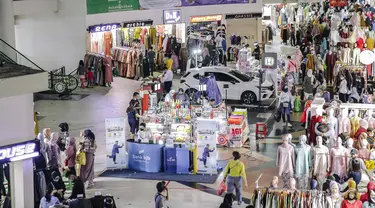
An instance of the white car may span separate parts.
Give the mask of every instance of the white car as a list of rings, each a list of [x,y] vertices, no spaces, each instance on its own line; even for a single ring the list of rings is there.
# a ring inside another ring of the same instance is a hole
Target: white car
[[[227,100],[241,100],[245,104],[253,104],[257,102],[257,101],[269,99],[273,94],[274,89],[272,83],[266,81],[262,83],[261,88],[261,100],[259,94],[259,86],[260,82],[258,77],[252,77],[242,73],[240,71],[227,67],[221,67],[214,66],[210,67],[194,68],[188,70],[183,76],[180,81],[180,87],[184,89],[187,94],[190,94],[199,91],[199,78],[202,76],[208,77],[212,73],[215,77],[218,85],[223,99],[225,99],[227,89]]]

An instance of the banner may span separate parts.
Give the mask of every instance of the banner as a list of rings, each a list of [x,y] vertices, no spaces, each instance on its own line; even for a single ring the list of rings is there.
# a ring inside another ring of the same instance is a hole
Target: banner
[[[129,160],[129,169],[140,171],[155,173],[157,172],[161,172],[162,166],[163,152],[163,147],[162,145],[152,144],[143,144],[131,142],[129,144],[128,142]]]
[[[212,5],[230,4],[249,4],[250,2],[250,0],[182,0],[182,6],[195,6]],[[251,3],[256,3],[256,0],[251,0]]]
[[[198,169],[198,173],[211,174],[217,174],[217,163],[216,142],[218,126],[217,121],[213,120],[205,119],[197,120],[197,147],[198,147],[197,151]]]
[[[103,13],[118,12],[123,11],[138,10],[139,8],[139,1],[137,0],[86,0],[87,8],[87,14],[98,14]]]
[[[163,9],[176,7],[180,7],[181,5],[181,0],[139,0],[139,4],[141,9]]]
[[[107,169],[122,169],[127,167],[127,156],[125,144],[126,144],[125,133],[125,119],[123,118],[109,118],[105,120],[106,142],[106,146],[107,160],[106,158]]]

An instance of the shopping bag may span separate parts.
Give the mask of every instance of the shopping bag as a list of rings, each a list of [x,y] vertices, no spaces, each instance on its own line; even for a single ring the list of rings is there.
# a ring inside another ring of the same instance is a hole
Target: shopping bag
[[[217,192],[220,197],[225,191],[226,193],[227,187],[225,181],[223,180],[219,185],[217,189]]]
[[[281,110],[280,107],[274,115],[274,119],[277,121],[275,122],[279,122],[281,119]]]

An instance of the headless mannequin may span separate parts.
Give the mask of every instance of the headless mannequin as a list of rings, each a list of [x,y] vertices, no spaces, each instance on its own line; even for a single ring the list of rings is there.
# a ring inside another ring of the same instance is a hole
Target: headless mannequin
[[[319,136],[315,139],[317,140],[317,144],[313,149],[313,158],[314,170],[313,174],[317,179],[319,186],[319,190],[322,190],[322,187],[325,182],[326,176],[326,174],[330,167],[330,163],[329,150],[326,146],[323,145],[323,140],[321,136]]]
[[[348,48],[348,44],[345,44],[345,46],[342,50],[342,60],[344,64],[350,64],[351,57],[350,54],[351,56],[351,51],[349,47]]]
[[[343,133],[347,133],[349,136],[351,132],[351,128],[350,119],[348,117],[348,108],[347,110],[346,108],[342,110],[342,115],[339,121],[339,134]]]
[[[339,133],[338,134],[339,130],[338,125],[338,120],[334,115],[334,110],[332,107],[330,110],[329,108],[328,114],[327,123],[333,127],[334,132],[334,136],[337,137]]]
[[[370,150],[366,147],[368,147],[368,141],[365,139],[363,139],[359,142],[361,142],[361,147],[362,145],[361,149],[358,150],[358,157],[364,160],[368,160],[370,156]]]
[[[359,122],[361,118],[359,116],[359,111],[360,110],[356,109],[353,111],[354,115],[351,119],[350,117],[351,133],[350,135],[353,137],[355,133],[356,133],[359,128],[360,127]]]
[[[285,134],[282,138],[283,143],[278,147],[276,162],[276,164],[279,168],[279,176],[283,176],[282,177],[284,184],[284,188],[289,188],[289,180],[293,175],[295,165],[295,161],[294,148],[289,144],[288,143],[288,139],[286,135]]]
[[[341,138],[338,138],[336,144],[336,146],[330,150],[330,159],[332,163],[331,164],[331,168],[330,173],[332,174],[336,174],[341,178],[345,176],[346,175],[347,165],[347,149],[342,146],[342,142]]]
[[[311,148],[310,146],[306,144],[307,137],[305,135],[301,135],[299,138],[299,143],[295,148],[296,161],[295,174],[297,178],[298,182],[298,188],[301,189],[305,189],[305,187],[308,187],[308,179],[310,171],[310,168],[312,164],[311,157]]]
[[[342,199],[339,193],[339,185],[334,181],[333,180],[330,184],[330,196],[327,196],[327,208],[341,208],[341,205]]]
[[[367,113],[368,117],[367,119],[368,123],[368,127],[374,128],[375,126],[375,118],[373,116],[373,110],[368,110]]]

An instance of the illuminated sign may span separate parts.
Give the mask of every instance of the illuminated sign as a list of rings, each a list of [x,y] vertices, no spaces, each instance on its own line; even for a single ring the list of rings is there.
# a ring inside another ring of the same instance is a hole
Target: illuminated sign
[[[181,10],[164,10],[164,16],[163,14],[164,20],[164,24],[173,24],[180,23],[181,21]]]
[[[119,23],[114,23],[110,24],[106,24],[91,26],[89,27],[89,31],[92,33],[99,32],[103,32],[110,31],[114,30],[119,29],[121,28],[121,24]]]
[[[36,140],[31,140],[33,141],[29,141],[21,143],[4,146],[5,147],[0,147],[0,163],[5,163],[10,161],[10,162],[22,160],[39,156],[39,145],[38,145]]]
[[[201,22],[206,22],[221,21],[223,17],[222,15],[211,15],[207,16],[196,16],[190,17],[190,22],[194,23]]]
[[[126,22],[123,23],[123,27],[127,28],[136,27],[152,26],[153,24],[153,20],[146,20],[142,21],[138,21]]]
[[[262,58],[262,68],[269,69],[276,69],[277,67],[277,53],[263,53]]]
[[[246,13],[244,14],[229,14],[225,16],[225,19],[243,19],[256,18],[260,18],[262,17],[262,13]]]

